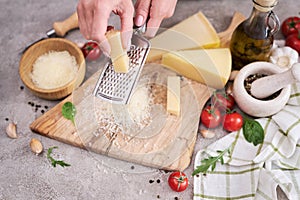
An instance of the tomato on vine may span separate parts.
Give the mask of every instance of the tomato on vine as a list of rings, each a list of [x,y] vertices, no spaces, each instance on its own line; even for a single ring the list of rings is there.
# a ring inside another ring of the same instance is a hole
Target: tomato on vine
[[[215,128],[220,125],[220,124],[222,120],[222,116],[220,112],[216,107],[208,106],[202,110],[200,118],[201,122],[205,127],[210,128]]]
[[[212,97],[212,105],[213,105],[219,109],[219,110],[224,111],[228,110],[232,110],[235,104],[235,101],[232,95],[225,92],[214,92],[213,96]]]

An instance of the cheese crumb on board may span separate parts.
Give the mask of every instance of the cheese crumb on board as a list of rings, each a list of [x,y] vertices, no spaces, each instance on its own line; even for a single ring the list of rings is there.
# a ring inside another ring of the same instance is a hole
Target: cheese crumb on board
[[[170,51],[185,50],[190,49],[213,48],[218,48],[220,45],[220,39],[218,36],[216,31],[212,25],[202,12],[198,12],[172,27],[163,32],[150,40],[151,44],[151,49],[147,58],[147,62],[152,62],[161,59],[162,55]]]
[[[65,85],[71,81],[76,77],[78,70],[78,65],[74,56],[70,55],[69,51],[51,51],[38,57],[34,64],[32,69],[31,76],[33,83],[38,87],[44,89],[52,89],[60,87]]]
[[[121,35],[120,31],[115,30],[111,30],[106,33],[106,37],[111,47],[111,50],[110,55],[115,72],[120,73],[127,73],[129,68],[129,57],[128,57],[126,49],[124,49],[122,44]]]
[[[176,76],[169,76],[167,82],[167,109],[168,113],[178,116],[180,115],[180,77]]]
[[[228,81],[231,71],[231,54],[229,48],[219,48],[217,49],[213,49],[191,50],[185,50],[173,52],[168,53],[163,55],[161,63],[166,67],[188,78],[209,86],[216,89],[222,89]]]

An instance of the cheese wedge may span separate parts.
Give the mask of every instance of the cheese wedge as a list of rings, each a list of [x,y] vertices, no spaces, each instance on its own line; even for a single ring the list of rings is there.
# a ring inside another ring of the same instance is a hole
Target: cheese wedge
[[[217,89],[220,89],[224,87],[228,80],[231,72],[231,54],[229,48],[220,48],[216,49],[189,50],[173,52],[168,53],[163,55],[161,63],[166,67],[177,72],[177,73],[182,75],[188,78],[207,85],[210,87]]]
[[[106,36],[110,45],[111,49],[110,55],[115,72],[120,73],[127,73],[129,68],[129,57],[128,57],[126,49],[124,49],[122,44],[120,31],[115,30],[111,30],[106,33]]]
[[[208,20],[202,13],[203,12],[198,12],[174,26],[158,35],[150,40],[151,44],[151,49],[149,53],[147,58],[147,62],[150,62],[161,59],[162,54],[171,51],[184,50],[191,49],[212,48],[216,48],[220,46],[220,40],[214,28]]]
[[[167,82],[167,112],[174,115],[179,116],[180,114],[180,77],[176,76],[169,76]]]

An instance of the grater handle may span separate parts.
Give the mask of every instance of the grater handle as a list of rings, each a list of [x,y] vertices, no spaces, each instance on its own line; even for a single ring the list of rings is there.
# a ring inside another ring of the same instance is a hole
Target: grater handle
[[[147,28],[148,27],[146,27],[148,22],[150,18],[150,17],[149,13],[148,16],[145,22],[142,26],[136,26],[134,23],[133,29],[135,30],[134,33],[136,34],[140,34],[141,35],[145,33]]]
[[[135,31],[133,32],[136,34],[144,34],[146,31],[146,23],[143,24],[143,25],[139,27],[135,26],[134,27]]]

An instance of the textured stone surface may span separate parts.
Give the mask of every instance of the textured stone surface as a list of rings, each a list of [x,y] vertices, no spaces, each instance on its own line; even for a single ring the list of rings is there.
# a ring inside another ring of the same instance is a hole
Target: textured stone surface
[[[0,0],[0,20],[1,32],[0,41],[1,45],[0,52],[1,65],[0,70],[0,144],[1,148],[0,155],[0,199],[56,199],[60,200],[67,199],[176,199],[191,199],[193,192],[193,181],[190,177],[190,185],[187,191],[180,193],[173,192],[168,188],[167,180],[169,173],[159,170],[117,160],[76,148],[41,136],[31,132],[29,128],[30,123],[44,112],[54,106],[58,101],[45,101],[34,96],[26,89],[21,89],[22,83],[18,74],[18,66],[22,49],[28,44],[44,35],[54,21],[62,20],[75,11],[77,0],[41,0],[37,1],[31,0],[24,1],[10,0]],[[212,23],[218,32],[225,30],[229,24],[233,11],[239,11],[248,16],[251,11],[252,0],[197,0],[193,1],[185,0],[179,1],[173,17],[164,21],[162,27],[168,27],[201,10]],[[60,147],[54,150],[54,156],[70,163],[71,167],[63,168],[59,167],[53,168],[47,159],[46,152],[38,156],[34,155],[29,148],[29,142],[32,137],[40,138],[46,150],[52,146]],[[281,20],[290,15],[297,15],[299,11],[300,1],[292,0],[280,1],[275,11]],[[5,133],[5,129],[10,121],[17,123],[18,139],[9,139]],[[87,63],[87,70],[86,79],[95,72],[100,65],[99,62]],[[78,30],[70,33],[67,38],[76,42],[85,42]],[[207,139],[203,140],[200,136],[196,144],[195,151],[203,148],[214,140]],[[190,175],[193,169],[193,162],[185,172]],[[36,112],[36,107],[27,103],[32,102],[36,105],[42,105]],[[117,24],[116,17],[112,17],[109,22]],[[217,136],[221,137],[225,134],[218,131]],[[277,39],[282,38],[281,34],[277,34]],[[285,199],[284,195],[280,194],[280,199]]]

